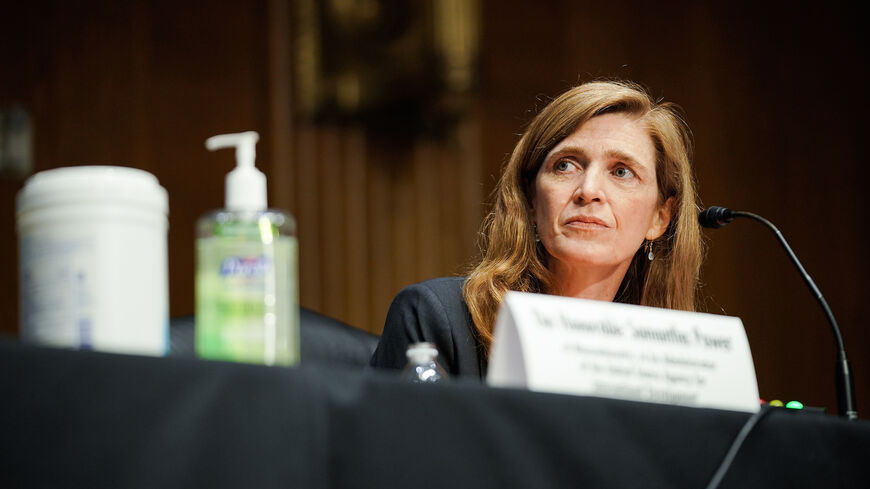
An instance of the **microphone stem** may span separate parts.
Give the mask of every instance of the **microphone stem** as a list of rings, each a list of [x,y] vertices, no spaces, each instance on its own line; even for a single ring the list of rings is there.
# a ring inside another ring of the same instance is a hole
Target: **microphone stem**
[[[772,230],[794,265],[797,267],[801,276],[821,306],[834,334],[837,350],[836,375],[837,379],[838,408],[841,415],[853,420],[857,419],[857,414],[853,392],[854,388],[851,373],[851,367],[846,355],[843,339],[837,322],[828,304],[823,295],[788,244],[781,232],[768,220],[758,215],[749,212],[739,211],[732,211],[734,217],[747,217],[760,222]]]

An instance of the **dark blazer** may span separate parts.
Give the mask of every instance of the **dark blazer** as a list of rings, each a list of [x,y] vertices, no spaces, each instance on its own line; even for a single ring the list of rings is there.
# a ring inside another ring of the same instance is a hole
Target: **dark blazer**
[[[416,342],[432,342],[439,351],[438,361],[450,375],[485,379],[487,360],[482,346],[478,340],[473,327],[473,322],[461,292],[465,277],[443,277],[429,280],[406,287],[397,294],[389,309],[380,341],[370,361],[372,367],[392,369],[402,369],[407,363],[406,350],[409,345]]]

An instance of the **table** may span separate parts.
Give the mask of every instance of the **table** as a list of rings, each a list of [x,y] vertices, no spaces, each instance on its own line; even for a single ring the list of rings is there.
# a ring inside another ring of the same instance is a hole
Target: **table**
[[[390,488],[394,487],[501,488],[611,487],[704,488],[749,414],[743,413],[491,388],[466,380],[443,385],[408,384],[380,372],[302,366],[291,368],[254,366],[185,358],[155,358],[33,347],[2,340],[0,354],[0,487],[101,487]],[[870,423],[779,408],[763,419],[750,435],[721,486],[725,488],[762,487],[865,487],[870,479]]]

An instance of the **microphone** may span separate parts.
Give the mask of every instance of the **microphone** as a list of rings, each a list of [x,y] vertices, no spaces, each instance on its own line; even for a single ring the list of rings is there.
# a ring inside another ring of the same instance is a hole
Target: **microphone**
[[[762,223],[773,232],[815,297],[819,303],[831,327],[835,339],[837,351],[837,358],[835,369],[838,409],[840,415],[852,420],[858,419],[853,392],[854,388],[850,364],[847,358],[840,329],[831,309],[818,288],[808,273],[804,268],[779,230],[769,221],[762,217],[752,213],[741,211],[734,211],[725,207],[713,206],[701,211],[698,216],[699,224],[706,228],[717,229],[731,222],[735,217],[746,217]]]
[[[712,206],[700,212],[698,217],[700,225],[706,228],[717,229],[733,221],[734,215],[733,211],[724,207]]]

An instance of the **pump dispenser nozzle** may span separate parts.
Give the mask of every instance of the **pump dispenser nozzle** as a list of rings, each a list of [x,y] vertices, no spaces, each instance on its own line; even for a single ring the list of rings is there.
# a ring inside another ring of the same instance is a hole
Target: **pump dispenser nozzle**
[[[214,136],[206,140],[205,145],[208,150],[213,151],[218,149],[232,147],[236,147],[236,168],[226,175],[225,186],[226,208],[230,210],[244,210],[257,211],[267,209],[266,176],[255,167],[256,145],[260,136],[254,130],[240,133],[226,134]]]

